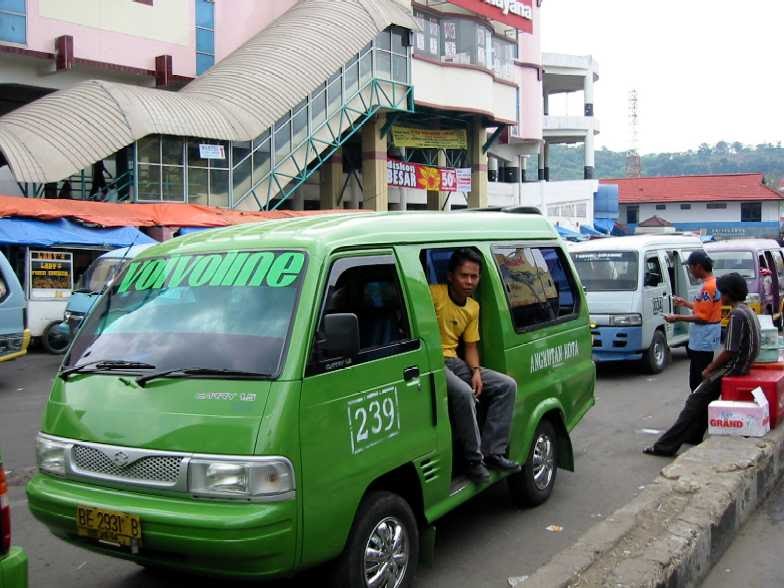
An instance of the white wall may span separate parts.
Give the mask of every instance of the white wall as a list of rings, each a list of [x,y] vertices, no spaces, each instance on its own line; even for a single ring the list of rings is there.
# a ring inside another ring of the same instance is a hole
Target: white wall
[[[674,223],[717,222],[741,222],[741,202],[727,202],[727,209],[708,209],[705,202],[691,203],[691,210],[681,210],[681,203],[666,203],[666,210],[657,210],[655,204],[639,204],[639,221],[641,222],[655,215]],[[762,222],[778,222],[780,215],[780,203],[776,201],[764,201],[762,208]],[[627,215],[626,211],[628,205],[621,205],[620,210],[619,222],[626,224]]]

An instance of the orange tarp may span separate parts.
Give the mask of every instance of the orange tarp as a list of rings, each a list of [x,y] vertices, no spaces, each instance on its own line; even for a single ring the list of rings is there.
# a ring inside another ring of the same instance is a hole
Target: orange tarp
[[[165,227],[218,227],[291,217],[348,212],[344,210],[247,212],[198,205],[174,203],[142,204],[108,203],[76,200],[32,199],[0,195],[0,217],[16,216],[46,220],[69,218],[104,227],[121,227],[125,226],[148,227],[160,226]]]

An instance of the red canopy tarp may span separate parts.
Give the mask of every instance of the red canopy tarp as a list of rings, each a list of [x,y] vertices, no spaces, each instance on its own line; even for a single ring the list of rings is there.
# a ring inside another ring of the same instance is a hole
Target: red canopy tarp
[[[323,214],[346,213],[346,210],[289,211],[251,212],[217,208],[199,205],[174,203],[142,204],[108,203],[76,200],[32,199],[0,195],[0,217],[10,217],[14,216],[50,220],[69,218],[104,227],[123,227],[127,226],[146,227],[218,227],[284,218]]]

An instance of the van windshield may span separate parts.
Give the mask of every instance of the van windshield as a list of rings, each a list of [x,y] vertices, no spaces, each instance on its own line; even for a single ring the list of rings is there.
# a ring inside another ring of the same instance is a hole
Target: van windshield
[[[101,291],[106,284],[120,272],[125,263],[130,260],[121,258],[99,258],[94,261],[80,278],[76,284],[75,291],[89,292],[92,293]]]
[[[709,254],[713,261],[713,273],[718,277],[735,272],[748,279],[756,277],[756,273],[753,253],[746,251],[712,251]]]
[[[572,257],[581,281],[587,291],[635,291],[638,286],[638,257],[637,252],[605,251],[599,252],[574,252]]]
[[[64,363],[64,368],[107,362],[130,362],[154,366],[156,371],[198,368],[250,372],[273,376],[277,374],[284,354],[304,272],[306,254],[295,251],[271,251],[243,252],[233,251],[214,254],[176,256],[133,261],[98,302],[79,332]]]

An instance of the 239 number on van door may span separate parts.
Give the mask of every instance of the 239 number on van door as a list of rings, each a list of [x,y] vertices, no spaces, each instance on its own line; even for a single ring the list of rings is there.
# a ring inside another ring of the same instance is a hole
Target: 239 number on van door
[[[348,417],[351,439],[352,453],[357,454],[398,435],[400,431],[400,423],[397,388],[393,385],[379,390],[369,392],[348,402]]]

